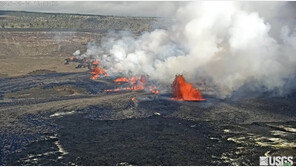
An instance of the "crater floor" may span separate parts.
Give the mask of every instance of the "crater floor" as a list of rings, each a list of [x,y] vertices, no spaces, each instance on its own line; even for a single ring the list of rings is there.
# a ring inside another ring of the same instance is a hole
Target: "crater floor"
[[[4,77],[0,79],[0,165],[7,165],[259,165],[259,156],[270,155],[296,155],[296,130],[295,113],[296,105],[294,98],[270,98],[226,99],[218,99],[212,96],[204,95],[207,101],[201,102],[187,102],[170,100],[170,94],[162,94],[156,95],[142,91],[130,92],[131,91],[104,92],[105,89],[111,89],[117,86],[109,79],[89,80],[90,75],[86,72],[51,72],[39,74],[34,73],[29,75],[14,77]],[[131,100],[134,96],[136,100]]]

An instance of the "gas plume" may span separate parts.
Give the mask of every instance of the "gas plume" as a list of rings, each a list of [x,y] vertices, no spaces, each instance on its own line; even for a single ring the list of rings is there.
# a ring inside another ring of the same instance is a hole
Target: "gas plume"
[[[270,4],[266,3],[265,6],[272,6],[272,10],[267,13],[264,8],[264,4],[258,5],[254,2],[192,2],[180,7],[176,12],[174,17],[176,21],[167,29],[157,29],[151,32],[144,32],[141,36],[136,36],[128,32],[110,33],[102,39],[100,44],[88,43],[87,51],[80,56],[99,60],[105,67],[110,75],[118,73],[131,76],[140,75],[149,75],[150,79],[156,80],[163,84],[170,84],[174,79],[176,74],[183,74],[190,83],[203,82],[207,85],[215,88],[216,95],[222,97],[226,97],[230,95],[235,91],[247,85],[250,89],[276,92],[277,95],[285,95],[295,88],[296,60],[296,42],[295,19],[293,24],[291,21],[296,15],[286,11],[290,10],[286,2],[279,2]],[[286,10],[284,16],[278,9]]]

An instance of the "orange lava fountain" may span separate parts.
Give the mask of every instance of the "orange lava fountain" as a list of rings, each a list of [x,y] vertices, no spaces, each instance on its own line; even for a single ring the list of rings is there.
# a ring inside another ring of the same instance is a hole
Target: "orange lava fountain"
[[[201,93],[198,89],[195,89],[192,85],[192,84],[186,82],[185,78],[181,75],[176,75],[176,77],[172,85],[173,92],[173,96],[172,98],[177,100],[192,101],[205,101]]]

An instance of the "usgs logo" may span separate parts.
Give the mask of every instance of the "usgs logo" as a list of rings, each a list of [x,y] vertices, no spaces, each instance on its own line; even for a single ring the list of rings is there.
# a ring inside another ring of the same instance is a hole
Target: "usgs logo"
[[[260,159],[260,163],[258,163],[262,166],[292,166],[293,164],[293,157],[291,156],[275,156],[271,157],[261,156]]]

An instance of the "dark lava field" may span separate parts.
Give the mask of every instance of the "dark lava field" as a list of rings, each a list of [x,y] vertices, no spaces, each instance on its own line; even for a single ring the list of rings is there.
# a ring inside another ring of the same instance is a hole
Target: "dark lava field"
[[[0,112],[1,165],[259,165],[259,156],[270,155],[296,155],[296,132],[295,111],[296,107],[294,98],[277,98],[219,99],[211,96],[203,95],[208,101],[200,102],[191,102],[170,100],[170,93],[156,95],[143,91],[134,91],[104,92],[105,89],[115,89],[116,85],[111,78],[93,80],[89,79],[90,74],[86,72],[78,72],[76,73],[48,73],[6,78],[0,79],[0,91],[1,95]],[[130,100],[134,96],[136,100]]]

